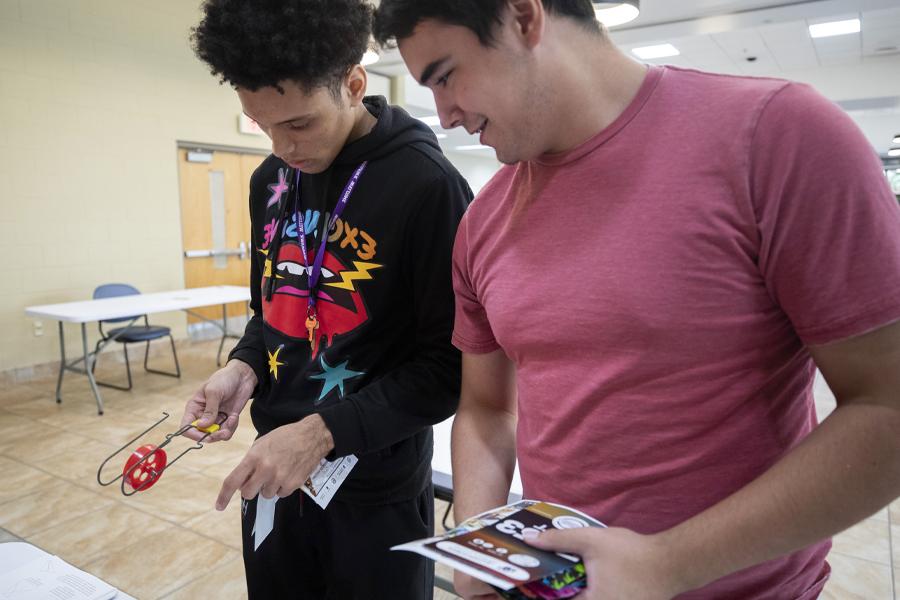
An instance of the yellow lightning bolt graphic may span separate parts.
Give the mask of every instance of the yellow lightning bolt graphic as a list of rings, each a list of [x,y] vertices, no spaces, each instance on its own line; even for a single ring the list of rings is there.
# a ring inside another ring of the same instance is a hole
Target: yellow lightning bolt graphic
[[[269,359],[268,362],[269,372],[272,373],[276,381],[278,377],[278,367],[287,364],[278,361],[278,355],[284,346],[283,344],[278,347],[274,353],[267,351]]]
[[[264,264],[264,271],[262,277],[265,278],[271,278],[272,274],[272,260],[267,258]],[[268,257],[268,250],[263,250],[259,249],[259,252]],[[276,273],[275,278],[278,279],[284,279],[283,276]]]
[[[267,258],[264,264],[264,271],[262,277],[265,278],[270,278],[272,271],[272,263],[271,259]],[[258,249],[260,253],[267,257],[269,253],[268,250]]]
[[[373,279],[369,271],[383,267],[383,265],[365,262],[353,261],[355,270],[346,270],[339,273],[343,281],[338,283],[327,283],[323,285],[348,290],[352,292],[356,292],[354,281],[359,280],[363,281]]]

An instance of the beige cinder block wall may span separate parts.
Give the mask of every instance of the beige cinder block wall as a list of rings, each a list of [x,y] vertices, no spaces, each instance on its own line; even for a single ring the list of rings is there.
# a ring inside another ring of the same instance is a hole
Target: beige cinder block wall
[[[188,29],[199,20],[198,0],[155,0],[149,3],[113,0],[0,0],[0,371],[58,360],[57,323],[44,321],[42,338],[34,335],[33,320],[24,315],[25,306],[89,298],[95,286],[105,282],[128,282],[147,292],[183,287],[182,249],[176,147],[177,139],[244,147],[269,148],[268,139],[238,134],[236,121],[241,107],[229,86],[219,86],[189,50]],[[179,337],[185,335],[185,316],[179,312],[154,316],[153,321],[172,326]],[[68,354],[81,350],[77,325],[66,326]]]

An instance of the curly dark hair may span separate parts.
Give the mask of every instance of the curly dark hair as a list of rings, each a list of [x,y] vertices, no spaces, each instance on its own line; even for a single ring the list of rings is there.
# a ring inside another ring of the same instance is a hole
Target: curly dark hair
[[[351,67],[360,62],[369,42],[371,32],[373,8],[366,0],[205,0],[202,6],[203,18],[191,32],[191,44],[195,53],[223,83],[253,91],[266,87],[278,87],[278,81],[292,80],[308,90],[327,85],[336,94],[344,75]]]
[[[384,47],[389,46],[394,42],[411,36],[416,26],[423,20],[432,19],[452,25],[466,27],[476,34],[483,46],[491,46],[494,40],[494,29],[501,21],[501,14],[508,4],[508,0],[382,0],[376,15],[374,25],[374,35],[379,44]],[[597,20],[590,0],[542,0],[543,7],[548,13],[572,19],[593,33],[603,33]]]

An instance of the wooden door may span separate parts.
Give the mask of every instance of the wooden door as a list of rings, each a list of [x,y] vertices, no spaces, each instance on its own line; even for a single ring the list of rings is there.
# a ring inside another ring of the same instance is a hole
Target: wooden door
[[[184,254],[185,288],[193,288],[217,285],[249,286],[251,252],[250,235],[250,220],[248,202],[250,176],[265,157],[261,155],[179,148],[178,155],[180,186],[182,234]],[[193,310],[209,319],[222,319],[220,306]],[[228,315],[244,315],[247,309],[243,303],[228,304]],[[197,322],[196,318],[189,316],[189,323]]]

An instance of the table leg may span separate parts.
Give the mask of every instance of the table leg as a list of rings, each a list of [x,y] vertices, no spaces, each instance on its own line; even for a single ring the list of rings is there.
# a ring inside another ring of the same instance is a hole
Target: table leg
[[[217,355],[217,367],[221,367],[221,355],[228,332],[227,323],[227,304],[222,304],[223,323],[222,328],[222,336],[218,350]]]
[[[88,352],[86,324],[82,322],[81,327],[85,369],[89,382],[97,403],[99,415],[104,415],[104,410],[103,404],[92,370],[93,361],[97,358]]]
[[[61,359],[60,367],[56,389],[56,402],[61,404],[61,387],[66,366],[65,346],[64,335],[64,326],[63,321],[59,321],[59,336]]]

